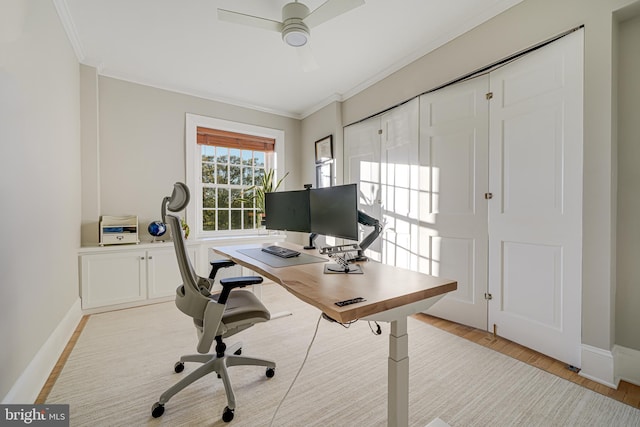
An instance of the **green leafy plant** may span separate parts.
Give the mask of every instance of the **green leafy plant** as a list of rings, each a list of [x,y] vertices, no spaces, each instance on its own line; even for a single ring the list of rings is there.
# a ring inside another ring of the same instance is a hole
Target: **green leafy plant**
[[[188,238],[190,233],[190,229],[188,225],[184,219],[182,218],[180,218],[181,227],[184,233],[185,240],[186,239]]]
[[[275,192],[280,186],[283,180],[288,176],[289,172],[285,173],[283,177],[276,181],[275,178],[275,172],[273,169],[269,169],[260,177],[254,185],[246,190],[242,198],[235,199],[235,201],[240,202],[249,203],[255,200],[255,204],[258,214],[264,214],[265,202],[265,194],[271,192]]]

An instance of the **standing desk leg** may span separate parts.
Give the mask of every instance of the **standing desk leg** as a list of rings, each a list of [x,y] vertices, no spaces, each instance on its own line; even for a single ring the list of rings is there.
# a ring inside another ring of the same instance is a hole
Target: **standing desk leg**
[[[391,322],[391,326],[389,338],[388,379],[388,427],[404,427],[408,426],[408,410],[409,376],[408,339],[407,326],[407,320],[406,315]]]

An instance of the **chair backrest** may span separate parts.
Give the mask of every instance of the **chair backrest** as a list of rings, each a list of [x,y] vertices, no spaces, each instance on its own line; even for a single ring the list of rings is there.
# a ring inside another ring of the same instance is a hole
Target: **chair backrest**
[[[183,283],[182,285],[178,286],[176,293],[176,305],[182,312],[197,320],[203,320],[207,304],[212,301],[209,297],[209,291],[211,287],[211,283],[205,278],[199,277],[196,273],[190,261],[182,232],[180,220],[178,216],[166,213],[166,209],[172,212],[178,212],[184,210],[188,204],[190,199],[190,195],[188,187],[182,183],[178,182],[174,184],[174,188],[171,196],[163,199],[161,211],[162,213],[163,222],[168,223],[172,232],[173,242],[177,260]]]

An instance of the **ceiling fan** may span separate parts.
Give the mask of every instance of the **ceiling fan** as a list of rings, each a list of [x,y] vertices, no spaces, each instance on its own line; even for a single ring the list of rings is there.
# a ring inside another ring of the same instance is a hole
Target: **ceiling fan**
[[[310,29],[364,4],[364,0],[328,0],[312,11],[304,4],[296,1],[285,4],[282,10],[282,22],[223,9],[218,9],[218,18],[225,21],[250,26],[281,33],[283,41],[289,46],[300,48],[308,44],[310,36]],[[307,51],[306,61],[310,59]]]

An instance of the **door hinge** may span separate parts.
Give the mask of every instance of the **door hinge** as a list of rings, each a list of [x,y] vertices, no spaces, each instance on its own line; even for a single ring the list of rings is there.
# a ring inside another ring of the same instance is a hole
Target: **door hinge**
[[[492,294],[488,293],[486,293],[485,292],[484,297],[487,300],[491,300],[492,298]]]
[[[493,194],[491,193],[485,193],[484,196],[484,198],[488,200],[493,198]]]
[[[487,92],[485,96],[487,100],[489,100],[493,98],[493,92]]]

